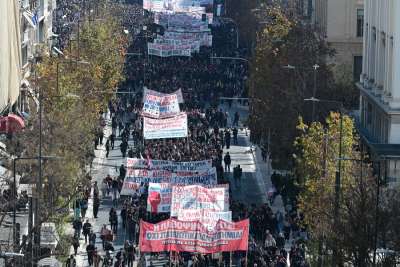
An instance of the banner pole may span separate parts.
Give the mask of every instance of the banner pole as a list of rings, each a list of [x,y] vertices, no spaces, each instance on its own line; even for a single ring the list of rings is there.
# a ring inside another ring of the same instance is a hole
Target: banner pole
[[[172,267],[172,256],[171,258],[173,251],[170,251],[169,256],[169,266]]]
[[[230,251],[230,264],[229,262],[230,265],[228,266],[232,267],[232,251]]]

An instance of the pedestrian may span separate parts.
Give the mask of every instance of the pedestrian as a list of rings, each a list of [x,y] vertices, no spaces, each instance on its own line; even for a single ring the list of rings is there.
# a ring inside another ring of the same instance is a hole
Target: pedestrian
[[[106,158],[108,158],[110,149],[110,142],[108,138],[105,145],[106,153]]]
[[[133,244],[128,241],[125,241],[124,249],[125,251],[126,259],[128,267],[133,267],[133,263],[135,260],[135,254],[136,252],[134,247]]]
[[[111,231],[108,228],[107,230],[107,226],[108,225],[104,224],[100,231],[100,239],[102,240],[102,244],[103,250],[105,249],[105,245],[108,240],[110,239],[110,235],[112,235]]]
[[[119,169],[119,177],[122,181],[125,177],[126,175],[126,169],[124,165],[125,164],[121,164],[121,165]]]
[[[240,117],[238,112],[236,111],[234,115],[233,127],[234,126],[238,126],[239,120]]]
[[[237,145],[238,143],[238,129],[235,127],[233,130],[234,144]]]
[[[82,227],[82,223],[80,218],[78,218],[74,220],[73,223],[73,228],[75,231],[74,236],[78,236],[76,237],[80,238],[80,234]]]
[[[81,199],[81,215],[82,219],[84,219],[86,214],[86,212],[88,208],[88,202],[86,198],[82,198],[84,199]]]
[[[116,235],[117,231],[118,223],[118,218],[116,210],[113,208],[112,207],[109,213],[109,220],[112,232],[113,231]]]
[[[83,224],[83,232],[82,230],[85,240],[85,244],[86,244],[88,240],[87,240],[89,235],[92,228],[92,226],[89,222],[89,220],[85,220],[87,221]]]
[[[66,267],[76,267],[76,259],[75,261],[74,255],[69,255],[71,256],[67,259],[66,263]],[[76,252],[75,255],[76,257]]]
[[[94,197],[93,202],[93,217],[96,218],[97,218],[98,213],[100,205],[100,200],[98,195]]]
[[[231,157],[230,156],[229,152],[227,152],[224,158],[225,168],[225,172],[230,172]]]
[[[126,156],[127,149],[128,147],[128,143],[124,140],[120,145],[120,150],[123,158],[127,157]]]
[[[79,238],[76,236],[74,236],[72,240],[72,244],[74,251],[74,255],[76,256],[78,251],[79,245],[80,247]]]
[[[89,266],[92,266],[93,264],[93,260],[94,252],[96,248],[94,244],[89,243],[86,248],[87,255],[88,261]]]
[[[92,231],[94,230],[91,230],[89,236],[89,243],[90,243],[94,245],[95,245],[96,241],[96,234]]]
[[[114,149],[115,141],[115,135],[113,132],[109,137],[111,147],[112,151]]]
[[[225,139],[226,149],[229,149],[230,148],[231,138],[231,134],[229,130],[226,130],[225,133]]]
[[[242,170],[240,166],[241,165],[238,165],[234,168],[233,172],[234,180],[236,185],[238,185],[240,182],[242,174]]]
[[[101,256],[99,254],[97,250],[97,248],[95,248],[93,255],[93,259],[94,267],[98,267],[100,266],[100,262],[104,261],[103,260]]]

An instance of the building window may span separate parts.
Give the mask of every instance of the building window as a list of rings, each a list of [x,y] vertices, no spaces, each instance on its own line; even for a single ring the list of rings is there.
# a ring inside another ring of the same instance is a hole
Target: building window
[[[362,9],[357,9],[357,37],[363,37],[364,21],[364,10]]]
[[[362,65],[363,57],[361,56],[354,56],[353,67],[353,75],[354,81],[358,81],[360,80],[360,76],[362,72]]]

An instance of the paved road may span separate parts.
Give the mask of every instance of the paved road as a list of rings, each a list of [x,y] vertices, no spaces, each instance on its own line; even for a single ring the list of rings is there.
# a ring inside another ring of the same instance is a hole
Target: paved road
[[[95,150],[95,158],[93,162],[92,175],[93,181],[97,181],[100,190],[104,178],[109,174],[112,176],[118,176],[118,167],[122,164],[126,165],[125,159],[123,158],[119,149],[120,140],[116,139],[114,150],[110,150],[109,157],[106,159],[106,152],[104,146],[106,138],[104,138],[103,146],[98,145],[98,150]],[[100,237],[100,229],[106,223],[110,229],[108,218],[109,220],[109,212],[112,206],[112,201],[110,197],[101,196],[101,203],[97,218],[93,218],[93,199],[90,198],[85,220],[88,219],[92,226],[97,237],[96,242],[96,246],[101,255],[105,255],[102,249],[102,243]],[[89,266],[87,261],[86,246],[84,239],[81,239],[77,257],[76,258],[78,267],[84,267]],[[119,225],[116,239],[113,243],[116,252],[123,247],[126,234],[121,224],[118,210],[117,215],[118,213]],[[110,121],[108,120],[104,133],[107,138],[111,132]],[[130,139],[129,146],[133,146],[133,143]],[[70,228],[71,235],[73,232],[72,228]],[[71,247],[71,254],[73,253],[73,249]]]

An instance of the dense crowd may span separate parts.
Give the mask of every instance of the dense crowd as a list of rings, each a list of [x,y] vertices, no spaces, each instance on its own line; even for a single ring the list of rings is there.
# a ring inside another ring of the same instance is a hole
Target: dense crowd
[[[134,91],[133,95],[123,95],[109,105],[112,133],[103,139],[103,124],[98,128],[94,143],[95,149],[103,142],[108,155],[110,150],[119,149],[122,157],[132,157],[182,161],[190,161],[212,159],[216,168],[219,183],[226,183],[231,162],[229,153],[223,155],[223,147],[229,148],[231,141],[236,144],[240,118],[238,114],[231,114],[218,109],[219,97],[245,97],[245,86],[247,78],[247,64],[237,61],[212,59],[213,50],[202,48],[201,52],[190,58],[173,57],[169,58],[148,57],[144,55],[146,42],[149,37],[149,29],[144,30],[143,26],[147,24],[143,16],[143,11],[138,5],[132,5],[130,9],[120,10],[124,25],[133,38],[133,46],[127,51],[144,53],[140,56],[129,56],[125,68],[127,76],[126,82],[121,85],[120,91]],[[141,219],[153,223],[159,222],[168,218],[168,214],[153,214],[147,211],[147,185],[142,185],[133,196],[122,198],[120,193],[127,169],[122,164],[119,168],[119,175],[114,177],[108,175],[101,184],[82,189],[82,196],[75,202],[74,238],[72,242],[73,247],[79,246],[80,233],[84,234],[89,263],[96,265],[101,258],[95,245],[96,235],[92,230],[92,225],[84,220],[90,192],[93,192],[94,204],[93,216],[96,217],[100,204],[100,190],[102,197],[112,197],[113,206],[109,213],[109,225],[104,225],[99,235],[104,251],[113,251],[114,258],[109,252],[101,259],[103,263],[113,261],[114,266],[131,266],[136,257],[136,250],[138,242],[138,224]],[[259,206],[246,204],[235,201],[235,196],[230,195],[230,205],[234,221],[249,218],[251,238],[248,255],[243,252],[233,252],[232,259],[237,266],[244,266],[246,259],[248,266],[287,266],[288,253],[292,267],[306,267],[304,242],[307,238],[306,230],[301,223],[302,218],[291,198],[285,195],[287,189],[280,182],[279,177],[274,176],[273,182],[275,190],[270,199],[272,204],[276,195],[284,194],[286,207],[284,211],[274,211],[269,203]],[[181,88],[185,102],[180,109],[188,113],[188,121],[189,137],[180,139],[143,140],[143,121],[140,113],[142,102],[141,89],[144,86],[160,92],[170,93]],[[221,257],[189,253],[180,253],[167,256],[180,266],[188,266],[189,261],[193,266],[229,266],[231,259],[230,253],[223,253]],[[57,11],[57,16],[61,17],[58,33],[61,34],[59,48],[63,47],[63,34],[69,31],[69,27],[63,27],[74,22],[79,14],[73,7],[82,1],[74,0],[72,4],[61,1]],[[118,227],[124,227],[126,244],[120,251],[114,251],[112,240],[118,231]],[[241,175],[241,168],[234,167],[235,178]],[[114,143],[119,139],[118,148]]]

